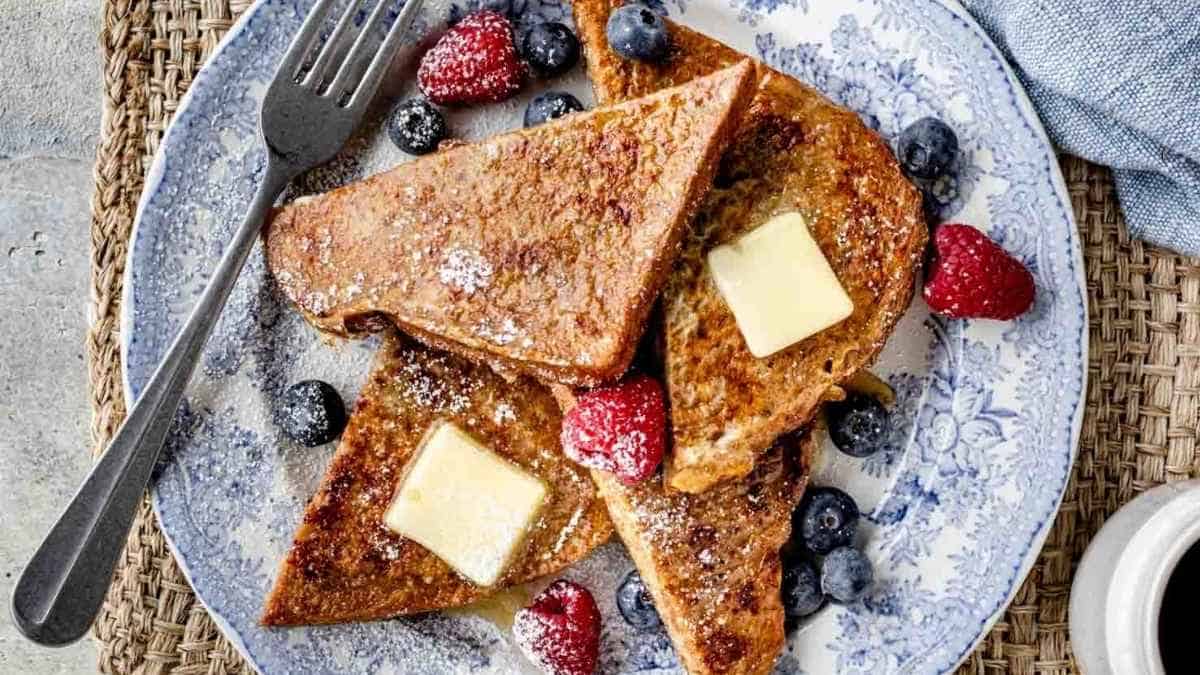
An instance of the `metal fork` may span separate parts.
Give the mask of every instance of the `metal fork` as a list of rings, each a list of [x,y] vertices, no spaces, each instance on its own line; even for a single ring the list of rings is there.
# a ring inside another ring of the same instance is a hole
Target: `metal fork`
[[[260,231],[266,215],[287,183],[301,172],[331,160],[360,123],[422,0],[408,0],[381,40],[381,25],[394,1],[380,0],[366,20],[359,20],[364,0],[352,0],[323,44],[319,35],[337,0],[318,0],[290,45],[262,102],[259,129],[268,151],[265,173],[245,218],[225,250],[206,289],[113,440],[25,568],[14,589],[12,607],[15,624],[27,638],[45,645],[63,645],[77,640],[88,630],[102,603],[136,511],[193,370]]]

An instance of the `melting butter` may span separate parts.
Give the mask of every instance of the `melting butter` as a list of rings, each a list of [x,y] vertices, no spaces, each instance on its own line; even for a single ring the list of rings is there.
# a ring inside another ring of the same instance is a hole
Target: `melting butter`
[[[530,603],[534,593],[529,585],[519,585],[500,590],[471,604],[450,611],[457,614],[477,616],[492,623],[505,632],[511,630],[515,613]]]

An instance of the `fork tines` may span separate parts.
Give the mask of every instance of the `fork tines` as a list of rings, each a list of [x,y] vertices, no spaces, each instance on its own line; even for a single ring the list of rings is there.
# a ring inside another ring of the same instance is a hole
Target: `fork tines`
[[[347,107],[363,105],[373,94],[399,46],[403,34],[423,0],[349,0],[329,33],[324,33],[340,0],[317,0],[305,19],[299,32],[293,40],[280,65],[281,74],[289,72],[294,83],[319,95],[336,97],[339,105]]]

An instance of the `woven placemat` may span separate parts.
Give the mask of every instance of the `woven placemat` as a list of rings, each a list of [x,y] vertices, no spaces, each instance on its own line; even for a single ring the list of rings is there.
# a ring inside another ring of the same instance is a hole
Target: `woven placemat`
[[[1003,619],[963,667],[961,673],[1076,673],[1068,639],[1067,602],[1074,564],[1099,526],[1117,507],[1148,487],[1200,473],[1200,458],[1196,456],[1197,398],[1200,394],[1200,263],[1130,240],[1118,210],[1109,173],[1076,158],[1061,160],[1084,245],[1090,322],[1089,383],[1079,456],[1064,502],[1040,558]],[[103,448],[124,415],[119,358],[119,303],[127,239],[146,170],[178,102],[206,57],[250,0],[105,0],[102,31],[104,102],[102,138],[97,153],[92,223],[94,324],[88,338],[94,445]],[[95,629],[102,673],[245,673],[251,671],[220,633],[196,599],[165,544],[152,513],[144,503]]]

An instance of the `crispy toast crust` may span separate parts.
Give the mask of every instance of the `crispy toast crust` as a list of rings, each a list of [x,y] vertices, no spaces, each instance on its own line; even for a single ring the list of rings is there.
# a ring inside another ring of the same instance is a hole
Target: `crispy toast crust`
[[[715,170],[753,90],[754,68],[747,60],[677,88],[482,141],[453,147],[323,195],[295,202],[274,212],[265,234],[267,262],[284,294],[320,329],[343,335],[379,329],[390,320],[421,341],[494,367],[576,385],[593,385],[619,377],[628,367],[650,308],[670,268],[690,217],[710,186]]]
[[[751,470],[758,455],[780,435],[808,423],[832,388],[872,362],[910,302],[927,236],[918,191],[905,179],[885,142],[852,113],[837,106],[800,82],[758,63],[759,86],[733,142],[720,163],[715,186],[699,209],[676,265],[664,289],[665,379],[671,403],[673,440],[667,479],[674,488],[696,492]],[[705,255],[712,248],[789,211],[799,211],[856,306],[850,319],[762,360],[752,356],[706,268]],[[673,52],[664,64],[637,63],[620,58],[607,45],[604,26],[610,12],[621,0],[575,0],[574,10],[597,100],[611,104],[706,74],[745,57],[732,49],[683,26],[670,24]]]
[[[629,487],[608,473],[593,470],[591,475],[606,503],[611,519],[653,598],[684,668],[692,675],[728,674],[749,675],[769,674],[785,642],[784,614],[780,598],[781,574],[780,550],[791,535],[791,515],[804,492],[818,443],[816,431],[797,436],[788,435],[764,454],[749,475],[725,482],[699,495],[666,489],[660,480],[651,479]],[[575,397],[567,387],[555,386],[552,391],[565,411],[574,406]]]
[[[609,539],[613,529],[604,504],[585,471],[562,456],[557,440],[562,416],[550,390],[525,377],[509,382],[487,369],[391,335],[387,336],[320,489],[311,500],[261,617],[265,625],[319,624],[379,619],[465,605],[501,588],[551,574],[575,562]],[[526,550],[495,587],[485,589],[474,585],[425,548],[388,530],[381,522],[399,479],[428,428],[438,419],[450,419],[485,442],[493,451],[541,478],[552,490],[528,541]]]

